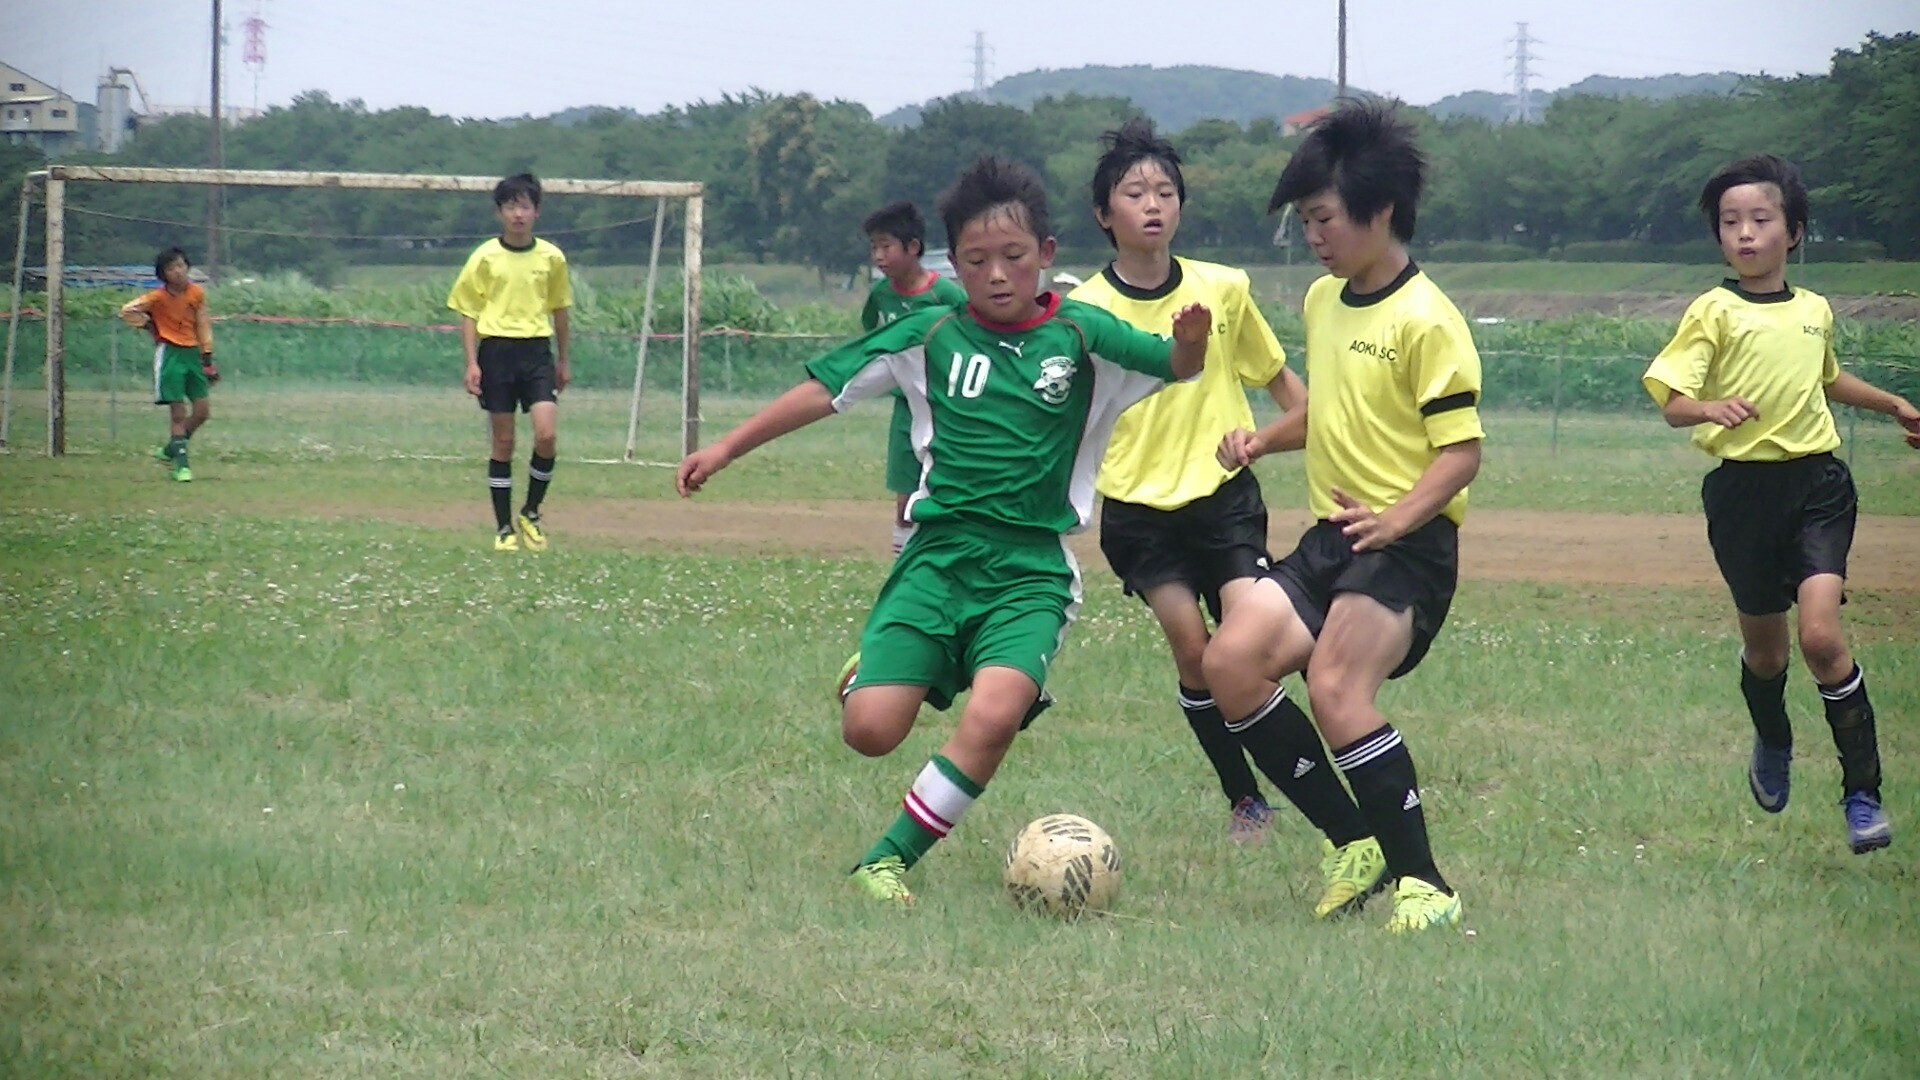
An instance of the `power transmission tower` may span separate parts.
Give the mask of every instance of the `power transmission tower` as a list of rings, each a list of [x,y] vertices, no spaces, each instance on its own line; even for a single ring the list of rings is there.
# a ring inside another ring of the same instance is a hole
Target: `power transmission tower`
[[[1532,72],[1531,63],[1536,58],[1530,48],[1540,40],[1529,36],[1527,22],[1518,22],[1516,35],[1513,40],[1514,51],[1510,56],[1512,63],[1511,73],[1513,81],[1513,89],[1507,112],[1507,121],[1514,123],[1532,123],[1537,119],[1531,87]]]
[[[1336,100],[1344,98],[1347,92],[1347,8],[1345,0],[1339,0],[1338,9],[1338,42],[1337,79]]]
[[[977,100],[985,101],[987,82],[987,60],[989,52],[984,32],[976,31],[974,38],[973,57],[972,96]]]

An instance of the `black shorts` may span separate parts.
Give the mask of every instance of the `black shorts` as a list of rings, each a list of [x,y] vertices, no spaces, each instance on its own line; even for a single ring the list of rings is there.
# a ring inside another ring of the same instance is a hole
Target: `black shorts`
[[[555,367],[550,338],[488,338],[480,339],[478,347],[478,362],[481,372],[479,402],[481,408],[488,413],[512,413],[517,406],[521,412],[529,411],[532,403],[557,401]]]
[[[1185,584],[1204,600],[1216,623],[1220,617],[1219,589],[1228,581],[1265,575],[1270,565],[1267,538],[1268,516],[1257,480],[1249,470],[1241,470],[1210,494],[1172,511],[1111,499],[1103,500],[1100,527],[1101,552],[1129,595],[1140,595],[1153,588],[1171,583]]]
[[[1448,518],[1439,517],[1383,549],[1355,555],[1339,524],[1322,519],[1306,531],[1295,550],[1280,561],[1270,575],[1284,590],[1309,631],[1318,639],[1335,595],[1350,592],[1366,596],[1397,613],[1412,609],[1412,639],[1406,656],[1389,677],[1400,678],[1420,663],[1447,617],[1458,579],[1458,527]]]
[[[1832,573],[1844,579],[1857,518],[1857,494],[1848,466],[1828,452],[1780,462],[1725,462],[1702,479],[1702,498],[1712,552],[1739,611],[1746,615],[1781,614],[1795,603],[1799,585],[1810,576]]]

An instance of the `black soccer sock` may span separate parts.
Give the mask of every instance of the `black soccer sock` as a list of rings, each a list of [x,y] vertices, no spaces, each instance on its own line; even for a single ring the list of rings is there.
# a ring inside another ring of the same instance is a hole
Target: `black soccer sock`
[[[184,435],[172,435],[166,445],[165,454],[177,464],[184,465],[188,451],[189,437]]]
[[[538,520],[540,507],[551,480],[555,459],[549,457],[543,458],[536,454],[530,457],[529,466],[529,483],[527,499],[522,513],[530,519]]]
[[[1347,777],[1360,808],[1382,848],[1390,878],[1417,877],[1451,894],[1433,859],[1413,762],[1399,735],[1391,725],[1386,725],[1335,753],[1334,761]]]
[[[1247,763],[1239,742],[1229,730],[1210,692],[1181,685],[1178,691],[1178,702],[1198,742],[1217,774],[1223,793],[1231,806],[1246,798],[1261,799],[1261,793],[1256,779]]]
[[[1843,796],[1863,791],[1879,802],[1881,775],[1874,711],[1868,698],[1862,669],[1856,664],[1850,676],[1835,685],[1820,684],[1819,690],[1843,771]]]
[[[512,484],[511,471],[511,462],[490,459],[488,475],[490,492],[498,531],[504,533],[510,529]]]
[[[1777,749],[1791,749],[1793,740],[1790,721],[1784,701],[1787,673],[1785,668],[1774,678],[1762,678],[1752,670],[1743,654],[1740,659],[1741,677],[1740,685],[1756,732],[1763,743]]]
[[[1245,719],[1228,725],[1240,744],[1280,792],[1336,846],[1343,846],[1375,832],[1331,766],[1319,735],[1303,711],[1286,696],[1284,687],[1278,687],[1266,703]]]

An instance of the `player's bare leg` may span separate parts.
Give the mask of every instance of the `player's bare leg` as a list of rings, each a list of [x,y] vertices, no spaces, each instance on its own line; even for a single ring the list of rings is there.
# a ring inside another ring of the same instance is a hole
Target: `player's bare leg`
[[[1230,807],[1229,837],[1237,843],[1254,844],[1264,841],[1273,817],[1237,738],[1228,728],[1207,686],[1202,661],[1211,636],[1194,591],[1183,582],[1173,582],[1145,590],[1142,596],[1163,632],[1175,664],[1178,681],[1178,702],[1194,735],[1213,768]],[[1236,581],[1232,585],[1244,585],[1250,582]]]
[[[1389,876],[1398,880],[1389,930],[1400,933],[1458,924],[1461,905],[1439,872],[1432,856],[1413,760],[1399,733],[1387,723],[1375,704],[1379,688],[1406,657],[1413,639],[1412,610],[1395,612],[1368,596],[1341,592],[1332,601],[1307,674],[1308,690],[1315,716],[1384,855]]]

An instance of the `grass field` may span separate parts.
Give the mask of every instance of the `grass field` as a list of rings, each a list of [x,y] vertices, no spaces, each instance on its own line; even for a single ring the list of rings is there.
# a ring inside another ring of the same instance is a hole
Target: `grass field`
[[[149,461],[151,410],[107,440],[97,391],[73,398],[76,455],[0,457],[0,1075],[29,1077],[902,1077],[1478,1076],[1909,1077],[1920,1046],[1920,875],[1911,853],[1920,813],[1920,594],[1910,587],[1856,594],[1849,626],[1879,709],[1896,846],[1864,859],[1845,851],[1830,744],[1804,669],[1789,686],[1801,746],[1792,807],[1768,818],[1748,798],[1731,621],[1719,590],[1467,580],[1433,656],[1382,703],[1416,752],[1438,853],[1465,901],[1468,933],[1389,939],[1379,909],[1339,926],[1312,922],[1317,850],[1293,816],[1265,849],[1231,847],[1217,791],[1172,702],[1171,671],[1151,619],[1099,572],[1052,685],[1059,698],[954,836],[914,872],[918,906],[877,911],[842,880],[952,722],[932,712],[898,754],[872,762],[841,748],[827,689],[887,568],[879,559],[783,555],[778,536],[739,552],[566,533],[570,501],[667,501],[665,470],[577,463],[620,448],[625,395],[569,396],[549,555],[501,560],[484,551],[479,417],[457,394],[223,387],[189,487],[167,484]],[[1692,510],[1703,459],[1651,416],[1562,417],[1495,413],[1475,510],[1571,509],[1599,515]],[[1121,845],[1126,881],[1114,916],[1070,925],[1018,914],[999,894],[1001,845],[1029,818],[1063,809],[1099,820]],[[878,493],[884,409],[867,409],[749,457],[701,496],[719,510]],[[1854,450],[1866,512],[1920,513],[1920,460],[1878,427]],[[1297,461],[1261,464],[1270,502],[1298,499]],[[677,433],[653,411],[643,454],[670,459]],[[741,415],[747,403],[709,400],[709,435]],[[887,509],[873,499],[876,549]]]

